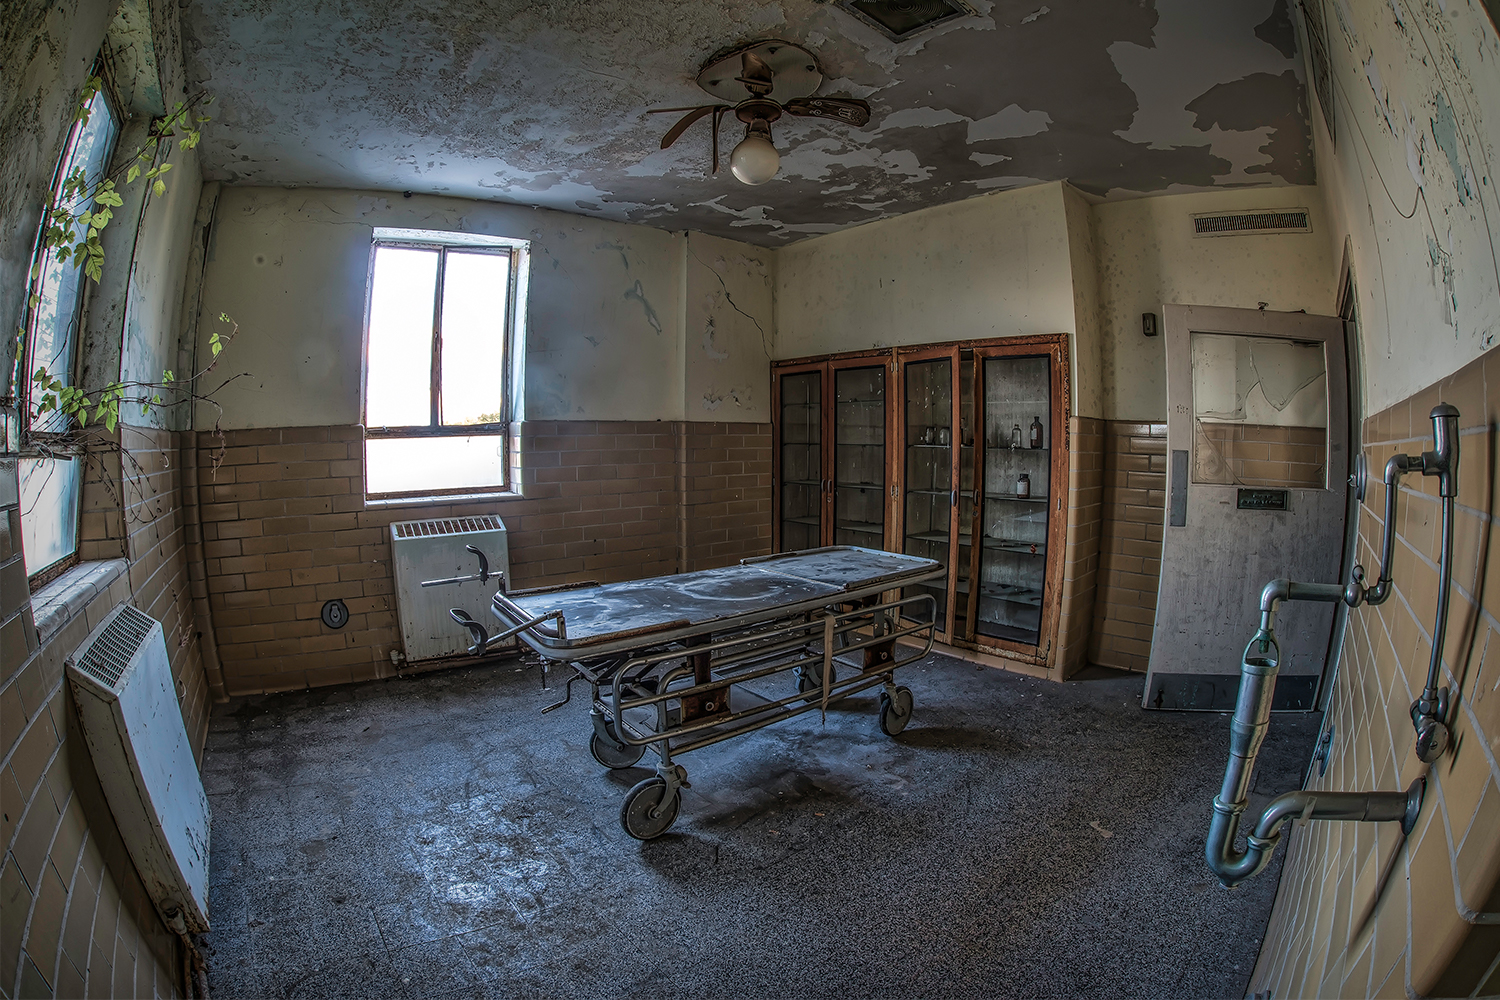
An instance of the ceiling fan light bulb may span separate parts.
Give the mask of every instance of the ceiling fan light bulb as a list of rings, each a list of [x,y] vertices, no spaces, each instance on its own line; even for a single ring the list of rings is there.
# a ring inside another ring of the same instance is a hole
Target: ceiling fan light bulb
[[[771,179],[778,172],[780,159],[779,154],[772,143],[759,135],[750,134],[731,151],[730,168],[736,179],[747,185],[759,185]]]

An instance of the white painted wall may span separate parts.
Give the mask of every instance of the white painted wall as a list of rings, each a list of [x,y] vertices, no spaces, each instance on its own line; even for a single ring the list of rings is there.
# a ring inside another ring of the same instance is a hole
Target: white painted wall
[[[688,250],[683,392],[683,415],[686,420],[769,422],[769,363],[772,357],[775,254],[773,250],[699,233],[687,233]]]
[[[853,350],[951,340],[1056,333],[1074,334],[1074,412],[1096,416],[1100,402],[1097,378],[1077,377],[1089,371],[1087,337],[1079,351],[1067,212],[1062,183],[1053,183],[987,195],[801,241],[777,251],[775,358],[782,359]]]
[[[1337,258],[1330,257],[1328,228],[1320,191],[1315,187],[1278,187],[1156,197],[1097,204],[1092,209],[1097,251],[1104,395],[1103,416],[1113,420],[1156,421],[1166,420],[1164,337],[1146,338],[1142,333],[1142,313],[1153,312],[1161,322],[1163,303],[1255,308],[1264,301],[1268,309],[1330,315],[1336,311]],[[1313,232],[1308,234],[1254,235],[1194,238],[1192,216],[1199,213],[1271,208],[1308,208]]]
[[[1312,109],[1317,166],[1329,208],[1328,251],[1338,261],[1347,236],[1356,283],[1364,362],[1366,414],[1374,414],[1440,380],[1494,345],[1500,332],[1500,176],[1500,37],[1477,0],[1420,5],[1400,0],[1391,4],[1324,3],[1335,110],[1336,143],[1331,141],[1319,109]]]
[[[775,271],[770,251],[742,244],[518,206],[434,197],[337,190],[228,187],[220,196],[204,277],[199,355],[207,358],[206,339],[220,312],[231,315],[242,329],[217,372],[218,380],[241,371],[251,373],[220,391],[224,427],[354,424],[360,422],[363,328],[370,243],[375,226],[462,231],[532,240],[525,407],[527,419],[628,420],[769,420],[765,343],[772,320],[770,275]],[[714,321],[715,335],[705,348],[707,320]],[[213,421],[206,406],[199,413],[200,427]]]

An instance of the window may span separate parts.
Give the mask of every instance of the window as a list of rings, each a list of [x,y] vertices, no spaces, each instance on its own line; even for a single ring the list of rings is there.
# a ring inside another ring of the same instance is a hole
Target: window
[[[87,277],[77,262],[59,260],[55,251],[43,251],[40,229],[33,253],[36,275],[29,290],[36,304],[27,310],[22,360],[16,381],[21,398],[23,452],[18,464],[23,549],[34,584],[72,563],[78,547],[80,497],[84,459],[61,438],[68,429],[68,418],[55,411],[37,417],[30,378],[40,367],[66,385],[74,385]],[[82,170],[89,191],[103,178],[119,128],[115,112],[102,88],[94,94],[68,137],[53,183],[53,198],[60,198],[65,180]],[[78,205],[75,212],[92,206]]]
[[[524,241],[425,231],[376,229],[370,270],[364,398],[366,495],[378,499],[443,497],[508,490],[510,426],[520,386],[527,247]]]

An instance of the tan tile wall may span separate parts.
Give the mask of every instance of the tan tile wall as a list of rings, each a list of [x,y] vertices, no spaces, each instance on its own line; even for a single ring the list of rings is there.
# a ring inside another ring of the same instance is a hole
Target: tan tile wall
[[[1325,484],[1327,453],[1327,428],[1228,423],[1199,423],[1194,450],[1193,481],[1257,487],[1322,488]]]
[[[1440,512],[1435,479],[1407,476],[1402,490],[1392,598],[1379,607],[1352,611],[1328,709],[1336,734],[1329,769],[1310,787],[1347,790],[1399,789],[1424,772],[1430,783],[1421,816],[1409,840],[1392,824],[1312,823],[1293,832],[1275,906],[1251,987],[1277,996],[1500,996],[1500,923],[1476,923],[1478,913],[1500,921],[1500,661],[1500,553],[1495,546],[1493,481],[1500,414],[1500,352],[1492,351],[1441,383],[1364,422],[1365,454],[1377,471],[1395,451],[1413,453],[1432,448],[1429,411],[1439,400],[1454,404],[1463,414],[1452,604],[1443,655],[1445,684],[1455,693],[1453,750],[1429,768],[1415,758],[1409,706],[1424,685],[1435,613]],[[1360,513],[1359,557],[1373,578],[1382,531],[1383,491],[1373,489]]]
[[[1166,485],[1166,424],[1107,421],[1103,432],[1104,471],[1098,579],[1089,660],[1108,667],[1144,672],[1148,665],[1160,572]]]
[[[721,565],[770,550],[769,425],[575,422],[528,422],[521,431],[522,499],[366,509],[363,494],[363,443],[358,426],[228,431],[222,463],[212,472],[211,455],[221,444],[208,432],[198,435],[197,474],[204,560],[201,589],[216,632],[218,658],[229,694],[294,689],[387,676],[396,672],[389,654],[400,647],[387,528],[393,520],[495,513],[507,524],[512,578],[517,588],[587,580],[611,581]],[[344,600],[352,616],[342,630],[329,630],[320,620],[321,605],[332,597]]]
[[[180,968],[177,939],[161,925],[119,837],[86,750],[80,746],[71,694],[64,681],[63,660],[110,609],[130,595],[130,579],[124,575],[43,644],[35,633],[21,552],[14,463],[9,459],[0,471],[0,570],[4,647],[0,663],[0,839],[5,849],[0,872],[0,992],[14,997],[177,996],[179,987],[173,970]]]
[[[1069,509],[1057,651],[1050,674],[1058,679],[1065,679],[1087,664],[1094,619],[1099,576],[1104,488],[1104,461],[1105,421],[1097,418],[1071,417],[1069,421]]]

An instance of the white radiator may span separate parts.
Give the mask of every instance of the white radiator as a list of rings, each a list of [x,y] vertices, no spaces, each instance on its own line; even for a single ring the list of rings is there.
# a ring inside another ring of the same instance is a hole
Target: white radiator
[[[508,546],[505,526],[499,517],[485,515],[391,523],[390,527],[397,602],[405,655],[408,662],[466,654],[471,638],[449,615],[449,609],[462,608],[478,621],[490,622],[490,602],[508,574]],[[480,571],[480,559],[466,548],[472,545],[484,554],[489,573],[487,581],[477,579],[426,588],[421,587],[421,582],[477,575]],[[514,639],[494,648],[515,648]]]
[[[210,825],[209,805],[182,718],[160,623],[127,604],[120,604],[98,625],[67,661],[67,670],[78,707],[81,727],[108,802],[132,860],[164,921],[173,929],[201,932],[209,930],[207,893]]]

